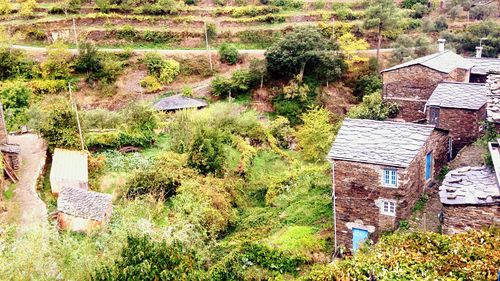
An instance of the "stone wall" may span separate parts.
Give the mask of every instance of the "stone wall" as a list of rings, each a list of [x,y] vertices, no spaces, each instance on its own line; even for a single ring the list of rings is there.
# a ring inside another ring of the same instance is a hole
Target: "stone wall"
[[[437,126],[439,128],[445,129],[450,131],[449,135],[452,139],[453,156],[455,156],[463,147],[472,143],[478,139],[482,132],[482,123],[486,118],[486,104],[479,111],[465,109],[447,108],[439,108],[439,120]],[[429,119],[429,111],[427,111],[428,121]]]
[[[364,228],[370,231],[370,239],[376,241],[382,231],[395,229],[398,221],[407,218],[411,213],[413,207],[423,191],[431,182],[425,180],[425,157],[428,151],[433,151],[434,157],[434,163],[433,176],[438,175],[447,158],[448,135],[440,131],[434,131],[431,137],[407,169],[397,168],[398,188],[383,187],[382,182],[382,172],[385,166],[339,160],[335,161],[333,169],[335,194],[336,198],[335,206],[338,246],[345,246],[348,250],[352,249],[352,227]],[[379,199],[387,199],[397,201],[396,216],[389,216],[380,214]]]
[[[443,233],[448,234],[454,234],[464,232],[470,229],[474,229],[479,230],[494,224],[500,225],[500,205],[496,204],[497,205],[470,205],[466,206],[456,205],[445,205],[443,208],[444,219],[443,226]]]
[[[383,99],[399,104],[401,110],[397,117],[409,122],[423,119],[425,118],[424,109],[424,105],[438,84],[443,81],[449,81],[466,82],[468,79],[468,71],[461,69],[457,69],[448,74],[431,69],[421,65],[416,65],[385,72],[383,74]]]

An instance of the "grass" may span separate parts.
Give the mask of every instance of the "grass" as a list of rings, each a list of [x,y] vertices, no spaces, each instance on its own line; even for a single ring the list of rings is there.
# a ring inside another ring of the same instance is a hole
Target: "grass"
[[[16,187],[16,184],[14,183],[10,183],[5,190],[3,195],[6,200],[10,200],[12,199],[14,195],[14,191]]]
[[[276,233],[270,237],[269,242],[272,245],[276,246],[282,250],[288,251],[295,254],[309,254],[315,251],[323,249],[325,245],[324,241],[319,239],[316,235],[317,230],[310,226],[289,226]]]

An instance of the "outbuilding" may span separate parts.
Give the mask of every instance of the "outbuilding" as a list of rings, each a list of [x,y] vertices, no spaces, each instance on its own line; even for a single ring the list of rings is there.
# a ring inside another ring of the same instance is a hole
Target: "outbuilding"
[[[88,191],[88,153],[84,151],[77,151],[62,149],[55,149],[52,160],[52,165],[50,175],[50,181],[52,193],[55,195],[59,194],[64,187],[77,187]]]
[[[160,100],[154,104],[154,109],[161,111],[170,112],[185,109],[190,109],[194,108],[199,109],[206,107],[207,105],[206,101],[191,98],[180,95],[175,95],[167,97]]]
[[[109,222],[112,211],[112,195],[82,189],[78,187],[65,187],[59,194],[57,205],[57,217],[58,225],[60,230],[69,230],[79,232],[86,232]]]
[[[440,82],[432,94],[426,104],[425,110],[428,123],[434,125],[438,128],[448,130],[452,141],[452,156],[455,156],[463,147],[472,143],[479,138],[483,130],[487,112],[487,100],[488,90],[484,84],[472,83],[444,82]]]

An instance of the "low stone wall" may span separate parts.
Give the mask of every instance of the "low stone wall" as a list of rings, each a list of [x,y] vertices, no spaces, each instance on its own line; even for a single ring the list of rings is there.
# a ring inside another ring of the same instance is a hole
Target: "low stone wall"
[[[471,229],[480,230],[495,224],[500,226],[500,204],[494,205],[470,205],[466,206],[458,205],[444,205],[443,210],[444,217],[443,228],[443,233],[448,234],[455,234],[467,231]]]

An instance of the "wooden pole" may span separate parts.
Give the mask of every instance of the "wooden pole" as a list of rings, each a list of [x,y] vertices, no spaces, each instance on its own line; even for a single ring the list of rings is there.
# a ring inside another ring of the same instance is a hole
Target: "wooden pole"
[[[79,51],[79,47],[78,38],[77,34],[76,27],[75,19],[74,18],[72,19],[73,25],[74,37],[77,51]]]
[[[205,21],[204,23],[204,27],[206,43],[206,47],[207,49],[209,61],[211,71],[213,71],[213,67],[212,63],[211,52],[208,39],[207,25]]]
[[[68,83],[68,87],[70,96],[70,101],[75,111],[79,133],[81,144],[81,150],[84,150],[84,141],[81,128],[81,125],[78,112],[76,103],[73,98],[72,95],[72,91],[70,83]]]

